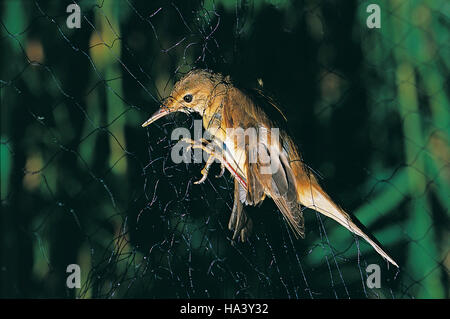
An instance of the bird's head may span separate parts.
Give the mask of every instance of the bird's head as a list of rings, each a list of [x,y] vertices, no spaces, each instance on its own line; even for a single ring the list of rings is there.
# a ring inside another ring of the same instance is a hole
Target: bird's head
[[[213,98],[219,94],[223,94],[223,89],[218,88],[223,86],[221,84],[226,86],[229,82],[229,79],[224,77],[220,74],[215,74],[207,70],[192,70],[176,83],[171,93],[162,103],[158,111],[153,114],[147,121],[142,124],[142,127],[145,127],[157,120],[171,113],[176,112],[192,113],[196,112],[202,115],[205,110]]]

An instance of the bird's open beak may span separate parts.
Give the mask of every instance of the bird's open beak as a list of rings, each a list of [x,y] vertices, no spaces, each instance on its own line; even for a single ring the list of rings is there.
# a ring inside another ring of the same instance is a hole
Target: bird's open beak
[[[157,111],[146,121],[142,124],[142,127],[145,127],[149,125],[160,118],[161,118],[167,115],[172,112],[166,107],[162,107]]]

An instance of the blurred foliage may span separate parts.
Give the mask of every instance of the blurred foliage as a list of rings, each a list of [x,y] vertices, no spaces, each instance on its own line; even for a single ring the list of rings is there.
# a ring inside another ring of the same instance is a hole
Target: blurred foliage
[[[449,46],[450,4],[447,0],[419,1],[288,1],[284,0],[160,1],[81,0],[82,29],[68,29],[66,6],[74,1],[8,0],[0,2],[1,204],[0,297],[264,297],[287,298],[448,298],[450,177],[449,120]],[[400,271],[383,266],[383,288],[371,290],[365,287],[366,265],[380,262],[380,258],[364,241],[357,241],[348,231],[310,211],[306,211],[307,235],[304,241],[293,240],[272,202],[249,210],[255,222],[255,232],[250,243],[231,246],[226,225],[230,211],[232,185],[229,176],[194,188],[191,181],[197,179],[202,165],[174,165],[170,160],[170,131],[179,124],[190,128],[193,120],[183,115],[144,130],[139,125],[156,109],[180,74],[195,66],[209,68],[232,76],[239,85],[250,87],[260,83],[277,98],[286,111],[291,132],[300,145],[307,163],[323,175],[323,183],[340,204],[353,214],[377,237],[400,265]],[[78,263],[82,270],[82,289],[72,290],[65,286],[67,264]],[[381,9],[381,29],[367,29],[367,5],[378,2]]]

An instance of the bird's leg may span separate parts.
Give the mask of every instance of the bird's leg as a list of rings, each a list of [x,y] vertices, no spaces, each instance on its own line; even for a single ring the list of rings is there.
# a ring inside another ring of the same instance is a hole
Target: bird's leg
[[[243,243],[247,240],[252,227],[252,222],[243,209],[243,206],[239,197],[239,187],[241,187],[237,179],[235,179],[234,203],[228,226],[229,229],[233,231],[232,242],[235,243],[239,237]],[[221,153],[214,152],[213,148],[207,140],[203,139],[196,141],[189,138],[184,138],[180,140],[189,144],[188,149],[201,149],[210,155],[209,156],[205,165],[201,172],[202,178],[193,184],[201,184],[206,180],[210,167],[216,158],[221,164],[221,172],[217,177],[221,177],[224,173],[227,162]]]
[[[209,171],[209,169],[211,165],[214,161],[216,157],[212,154],[211,153],[204,167],[201,171],[202,176],[203,175],[201,179],[193,183],[195,184],[199,184],[203,183],[206,179]]]
[[[226,159],[223,154],[223,149],[214,141],[210,142],[206,139],[202,138],[198,141],[188,138],[184,138],[179,141],[183,141],[189,144],[188,149],[201,149],[212,156],[216,159],[221,163],[221,171],[218,177],[221,177],[223,174],[226,167],[229,170],[233,177],[237,178],[241,184],[246,190],[247,186],[247,181],[240,175]],[[214,148],[210,145],[216,145],[215,149],[219,152],[215,152]]]
[[[188,138],[184,138],[180,140],[189,144],[188,148],[197,149],[201,149],[210,155],[209,156],[205,165],[201,172],[203,178],[193,183],[198,184],[202,183],[206,180],[210,167],[216,158],[221,164],[222,169],[221,173],[219,177],[224,173],[225,166],[223,163],[223,158],[221,154],[215,152],[210,142],[203,138],[198,141],[193,140]]]
[[[209,145],[210,143],[209,141],[203,138],[201,138],[198,140],[197,141],[190,138],[183,138],[179,141],[182,141],[188,144],[189,144],[187,150],[188,150],[194,146],[195,145],[200,145],[204,146],[203,144]]]

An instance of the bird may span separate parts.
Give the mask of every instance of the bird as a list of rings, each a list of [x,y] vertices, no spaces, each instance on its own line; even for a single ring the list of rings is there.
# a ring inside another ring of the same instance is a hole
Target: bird
[[[207,138],[196,140],[185,138],[181,139],[192,149],[201,149],[209,155],[201,172],[202,177],[196,184],[203,183],[207,177],[211,164],[218,161],[221,165],[221,172],[217,177],[222,176],[226,168],[234,179],[234,201],[228,225],[229,230],[233,231],[232,242],[247,240],[253,227],[252,220],[244,210],[244,206],[258,206],[268,197],[273,200],[297,238],[305,236],[305,229],[303,212],[305,208],[310,208],[334,220],[351,232],[363,238],[386,260],[398,268],[398,265],[383,248],[357,225],[352,217],[333,201],[320,185],[315,173],[303,160],[296,144],[288,133],[286,126],[287,119],[275,101],[260,89],[246,90],[236,87],[230,77],[205,69],[198,68],[188,72],[175,84],[169,96],[163,100],[159,108],[141,127],[146,127],[155,121],[172,113],[179,112],[190,114],[196,113],[201,116],[204,129],[209,133]]]

